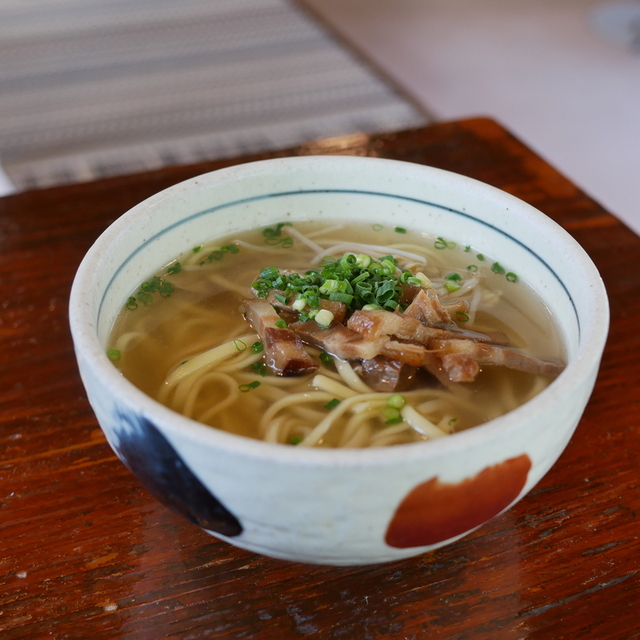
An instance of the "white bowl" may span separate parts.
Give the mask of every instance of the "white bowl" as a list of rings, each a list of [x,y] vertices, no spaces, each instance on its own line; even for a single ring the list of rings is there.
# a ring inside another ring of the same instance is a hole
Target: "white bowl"
[[[140,203],[113,223],[94,244],[78,269],[70,297],[70,323],[80,371],[90,401],[109,442],[124,463],[157,498],[209,532],[239,547],[275,557],[298,561],[342,565],[383,562],[419,554],[457,540],[520,500],[555,463],[575,430],[593,388],[608,329],[608,301],[599,273],[581,247],[559,226],[531,206],[495,188],[460,175],[420,165],[374,158],[321,156],[266,160],[220,170],[180,183]],[[360,450],[321,450],[264,443],[204,426],[163,407],[123,378],[104,353],[114,319],[133,288],[175,257],[199,243],[240,230],[281,221],[287,214],[298,220],[346,219],[398,225],[464,241],[516,268],[538,292],[557,319],[570,361],[564,371],[549,387],[522,407],[481,426],[430,442]]]

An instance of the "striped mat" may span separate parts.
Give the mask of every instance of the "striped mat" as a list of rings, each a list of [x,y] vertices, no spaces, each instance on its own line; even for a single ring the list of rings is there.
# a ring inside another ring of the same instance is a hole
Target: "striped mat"
[[[430,119],[298,5],[287,0],[48,0],[41,2],[3,0],[0,4],[0,163],[17,190],[83,181],[155,168],[281,148],[322,137],[360,132],[370,133],[423,125]]]

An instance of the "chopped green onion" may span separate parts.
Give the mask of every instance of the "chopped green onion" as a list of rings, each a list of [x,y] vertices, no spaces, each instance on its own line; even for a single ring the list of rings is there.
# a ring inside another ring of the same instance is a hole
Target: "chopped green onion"
[[[392,408],[399,409],[403,408],[406,404],[406,400],[404,396],[400,394],[395,394],[390,396],[387,402],[387,405]]]
[[[308,271],[303,275],[296,273],[281,273],[277,267],[269,267],[261,270],[258,277],[251,285],[259,298],[264,299],[271,295],[281,304],[291,304],[294,310],[304,315],[302,321],[315,316],[311,311],[321,309],[321,300],[325,299],[344,303],[350,310],[361,309],[368,305],[378,305],[374,308],[403,311],[408,304],[399,304],[403,293],[400,283],[429,288],[432,283],[422,274],[413,275],[408,271],[399,269],[397,261],[392,255],[383,256],[377,261],[365,254],[356,254],[347,252],[338,259],[332,258],[330,263]],[[328,319],[324,313],[320,318],[319,323],[328,326]]]
[[[356,266],[360,268],[365,269],[368,267],[371,262],[371,257],[365,254],[358,254],[356,257]]]
[[[153,299],[153,298],[152,294],[144,291],[138,293],[138,300],[144,304],[146,306],[150,305]]]
[[[119,350],[115,349],[109,349],[107,352],[107,356],[110,360],[114,362],[120,360],[121,356],[121,352]]]
[[[289,222],[278,223],[275,228],[265,228],[262,233],[265,238],[274,237],[278,237],[282,235],[282,228],[285,226],[294,226]]]
[[[398,408],[388,406],[383,409],[382,413],[386,425],[394,424],[402,422],[403,419],[400,412]]]
[[[290,248],[293,244],[293,238],[289,236],[283,236],[282,230],[284,226],[292,226],[292,223],[287,222],[283,223],[278,223],[274,228],[265,228],[262,233],[265,244],[272,246],[280,245],[284,248]]]
[[[280,318],[274,322],[275,326],[282,329],[287,328],[287,324],[285,320],[281,318]]]
[[[251,367],[252,368],[254,372],[263,377],[267,376],[268,374],[268,368],[266,364],[263,362],[259,361],[252,364]]]
[[[279,274],[279,268],[275,267],[262,268],[258,276],[262,279],[268,279],[273,277],[277,277]]]
[[[182,271],[182,267],[180,263],[181,262],[176,261],[174,262],[168,266],[167,271],[167,275],[174,275],[181,272]]]
[[[353,301],[354,296],[346,293],[335,292],[337,293],[329,293],[329,300],[341,302],[348,305]]]
[[[451,281],[460,281],[462,278],[460,274],[456,272],[452,272],[444,276],[445,279]]]
[[[468,322],[470,318],[468,314],[462,311],[457,311],[456,314],[456,319],[460,322]]]
[[[129,297],[125,305],[128,310],[134,310],[138,308],[138,305],[135,297]]]
[[[319,289],[320,293],[324,294],[326,295],[339,290],[340,285],[340,281],[333,279],[327,279]]]
[[[236,349],[239,352],[245,351],[248,348],[246,343],[244,341],[237,339],[236,338],[233,342]]]
[[[326,309],[322,309],[318,311],[314,318],[317,323],[321,326],[325,327],[329,327],[334,318],[334,314],[330,311]]]
[[[497,262],[496,262],[492,264],[491,269],[494,273],[499,274],[503,274],[505,273],[505,269]]]
[[[331,410],[338,406],[340,404],[340,400],[338,398],[334,398],[328,402],[324,405],[324,408]]]
[[[450,293],[452,293],[459,290],[460,289],[460,285],[459,285],[454,282],[450,281],[446,281],[444,284],[444,288]]]
[[[471,247],[469,246],[471,245],[466,245],[464,249],[464,252],[470,252]]]
[[[405,228],[401,227],[395,227],[394,231],[397,233],[401,233],[404,234],[408,231]]]
[[[441,237],[438,237],[434,243],[434,247],[439,250],[450,249],[455,249],[457,245],[456,242],[448,241]]]
[[[301,436],[292,436],[289,440],[289,444],[293,445],[297,445],[301,443],[302,442],[304,438]]]
[[[321,361],[324,365],[329,366],[333,364],[334,362],[333,357],[327,353],[326,352],[322,352],[319,357]]]
[[[518,277],[515,273],[511,272],[508,272],[505,277],[510,282],[515,283],[518,281]]]
[[[393,262],[387,258],[385,259],[381,259],[381,263],[385,268],[388,273],[388,275],[390,275],[394,273],[396,269],[396,264],[393,260]]]
[[[260,341],[256,341],[251,345],[251,349],[253,353],[257,354],[263,352],[264,348],[264,344]]]
[[[477,272],[478,270],[478,269],[477,265],[473,264],[471,264],[467,266],[466,269],[471,272]]]
[[[433,286],[431,281],[424,273],[420,272],[419,272],[415,274],[415,278],[419,280],[420,281],[420,285],[424,288],[430,288]]]
[[[398,408],[389,406],[386,406],[383,410],[383,416],[387,419],[391,419],[400,416],[400,412]]]
[[[193,253],[197,253],[202,249],[202,245],[198,245],[194,247],[193,247],[192,251]]]
[[[302,298],[297,298],[291,305],[294,310],[298,311],[302,311],[307,305],[307,301],[304,298],[300,297]]]
[[[476,256],[478,260],[483,261],[485,260],[485,256],[482,254],[477,254],[477,256]]]
[[[250,391],[260,386],[261,383],[258,381],[252,381],[252,382],[244,384],[239,385],[238,387],[239,391],[245,393]]]
[[[372,225],[373,230],[378,231],[382,230],[383,228],[384,227],[380,224],[376,224]]]

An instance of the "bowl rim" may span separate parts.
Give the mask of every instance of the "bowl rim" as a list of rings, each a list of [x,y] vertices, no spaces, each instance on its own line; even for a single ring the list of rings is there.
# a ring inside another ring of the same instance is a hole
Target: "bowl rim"
[[[499,439],[507,432],[518,429],[531,415],[548,409],[568,394],[572,388],[583,385],[597,370],[607,338],[609,323],[609,307],[604,283],[591,259],[575,239],[556,222],[531,205],[505,191],[475,179],[451,171],[399,160],[360,156],[310,155],[267,159],[238,164],[198,175],[161,190],[132,207],[109,225],[94,242],[81,261],[73,281],[69,302],[69,321],[75,349],[96,377],[105,383],[115,396],[165,430],[189,441],[258,459],[267,459],[288,464],[312,466],[345,465],[357,467],[387,465],[416,458],[440,457],[452,451],[468,450],[487,440]],[[591,324],[581,328],[580,343],[576,352],[558,378],[531,400],[504,415],[470,429],[429,441],[366,449],[302,448],[267,442],[226,432],[185,417],[150,397],[119,373],[100,345],[89,305],[82,303],[83,291],[91,289],[96,260],[128,229],[131,222],[162,203],[182,196],[187,189],[211,188],[218,182],[224,182],[265,170],[286,170],[304,163],[333,163],[337,161],[364,165],[368,163],[393,165],[397,169],[409,167],[462,187],[473,188],[480,198],[492,198],[512,208],[523,209],[536,220],[560,236],[577,261],[576,267],[585,271],[591,281],[590,293],[593,303]]]

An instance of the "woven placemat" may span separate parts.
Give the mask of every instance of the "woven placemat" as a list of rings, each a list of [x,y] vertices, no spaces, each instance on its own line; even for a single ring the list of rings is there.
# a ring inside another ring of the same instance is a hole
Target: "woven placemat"
[[[286,0],[65,0],[49,0],[43,3],[3,0],[0,6],[0,163],[17,190],[96,179],[100,177],[284,147],[332,135],[399,129],[426,124],[430,119],[300,7]]]

